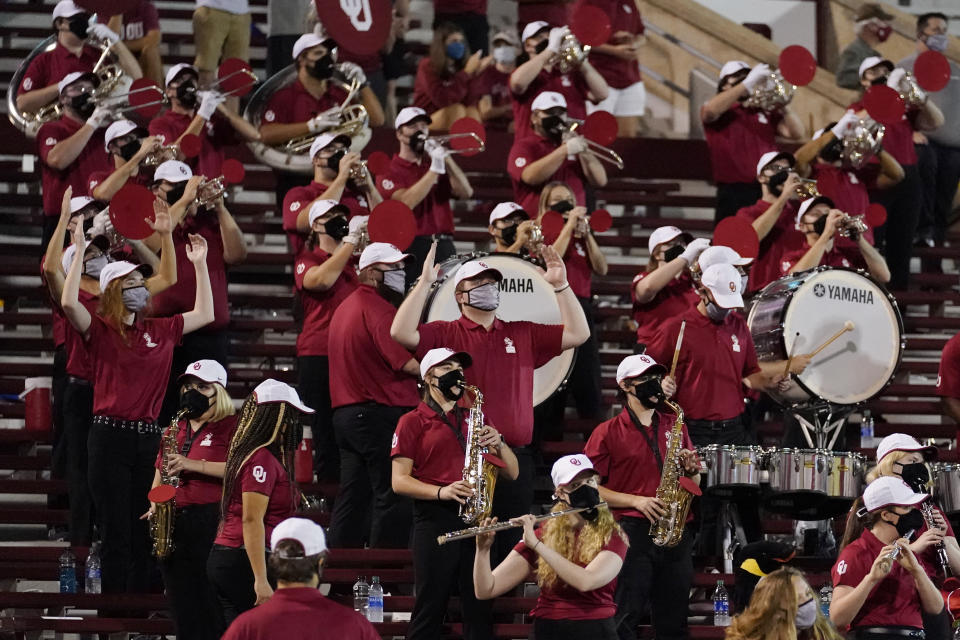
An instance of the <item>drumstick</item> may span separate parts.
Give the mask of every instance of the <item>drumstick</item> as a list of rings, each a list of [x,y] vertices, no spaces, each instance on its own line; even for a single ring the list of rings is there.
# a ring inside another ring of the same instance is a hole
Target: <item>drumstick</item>
[[[799,331],[795,333],[794,341],[791,346],[790,351],[786,364],[784,373],[784,377],[788,376],[790,372],[790,368],[792,364],[793,354],[795,350],[796,342],[800,336]]]
[[[676,344],[669,376],[674,377],[677,365],[685,329],[685,319],[681,324]]]
[[[811,358],[816,355],[845,333],[854,330],[855,326],[854,322],[847,320],[842,329],[835,334],[809,355]]]

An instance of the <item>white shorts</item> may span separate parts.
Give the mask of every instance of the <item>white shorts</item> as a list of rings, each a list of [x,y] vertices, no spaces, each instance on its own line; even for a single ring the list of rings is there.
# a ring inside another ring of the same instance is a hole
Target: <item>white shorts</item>
[[[645,108],[646,94],[644,85],[642,81],[622,89],[610,88],[608,98],[597,104],[587,103],[587,110],[588,114],[598,110],[603,110],[619,117],[643,117]]]

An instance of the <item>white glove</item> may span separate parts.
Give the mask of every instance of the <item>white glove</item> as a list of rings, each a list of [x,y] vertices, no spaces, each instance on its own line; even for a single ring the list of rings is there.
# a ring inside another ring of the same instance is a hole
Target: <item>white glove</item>
[[[97,107],[85,123],[96,130],[103,126],[110,120],[112,113],[108,108],[102,107]]]
[[[688,265],[694,264],[700,254],[710,246],[710,241],[705,238],[697,238],[690,242],[680,256],[687,261]]]
[[[88,35],[107,42],[111,45],[116,44],[120,39],[119,35],[107,27],[105,24],[95,23],[88,26]]]
[[[562,39],[571,32],[569,31],[567,26],[553,28],[549,33],[549,36],[547,50],[555,53],[559,53]]]
[[[887,79],[887,86],[895,90],[899,93],[900,91],[900,83],[906,74],[906,70],[902,68],[895,68],[889,75]]]
[[[431,165],[430,170],[440,175],[446,174],[445,159],[447,155],[447,150],[438,144],[436,145],[432,145],[426,150],[431,159]]]
[[[307,122],[310,133],[318,133],[340,124],[339,108],[333,108],[319,114]]]
[[[100,235],[109,235],[113,230],[113,225],[109,215],[109,209],[105,209],[94,216],[93,221],[89,230],[88,234],[91,239]]]
[[[215,91],[200,91],[201,103],[197,110],[197,114],[205,120],[210,120],[219,105],[223,103],[226,99],[224,95]]]
[[[361,86],[366,85],[367,79],[365,74],[361,67],[357,64],[352,62],[347,61],[339,64],[338,66],[340,70],[349,81],[357,80]]]
[[[760,83],[765,82],[769,79],[770,67],[766,64],[759,64],[752,68],[742,83],[751,93]]]
[[[343,242],[347,242],[355,245],[359,245],[361,234],[361,232],[366,226],[369,216],[363,215],[361,216],[353,216],[349,222],[348,234],[343,238]]]
[[[574,136],[565,141],[567,149],[568,155],[573,156],[577,155],[587,150],[587,144],[585,140],[582,136]]]
[[[848,110],[841,118],[831,129],[831,131],[836,138],[842,139],[852,127],[856,126],[860,119],[853,110]]]

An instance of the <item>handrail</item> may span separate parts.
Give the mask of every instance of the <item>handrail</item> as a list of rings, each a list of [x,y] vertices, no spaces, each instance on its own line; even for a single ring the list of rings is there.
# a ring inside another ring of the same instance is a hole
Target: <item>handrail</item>
[[[664,30],[656,25],[649,22],[645,22],[644,27],[646,31],[650,31],[679,47],[701,60],[715,67],[719,70],[723,64]]]

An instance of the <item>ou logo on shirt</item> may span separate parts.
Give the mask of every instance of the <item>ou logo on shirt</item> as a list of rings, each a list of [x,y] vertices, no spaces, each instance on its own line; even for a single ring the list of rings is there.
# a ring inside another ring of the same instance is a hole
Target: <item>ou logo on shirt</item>
[[[398,445],[398,437],[397,433],[394,433],[393,435],[391,448],[396,448]]]
[[[838,564],[837,567],[837,571],[838,575],[842,575],[846,573],[848,566],[845,560],[841,560]]]
[[[262,465],[258,465],[253,468],[252,473],[255,480],[259,483],[264,483],[266,479],[267,473]]]

